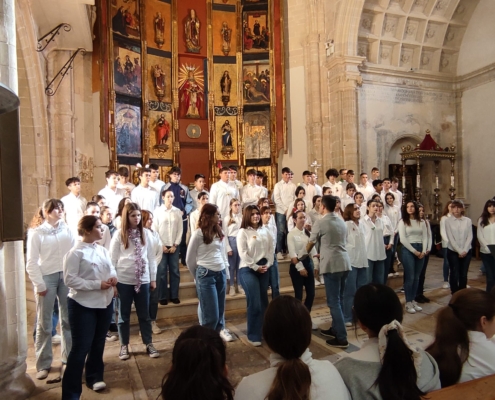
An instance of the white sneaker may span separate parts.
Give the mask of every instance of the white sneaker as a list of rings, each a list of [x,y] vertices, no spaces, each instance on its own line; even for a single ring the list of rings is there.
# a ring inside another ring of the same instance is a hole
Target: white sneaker
[[[261,342],[255,342],[251,341],[248,339],[247,338],[248,343],[252,345],[254,347],[259,347],[261,346]]]
[[[320,286],[321,284],[319,280],[315,279],[315,286]]]
[[[236,294],[235,288],[233,285],[230,287],[229,294],[231,296],[235,296]]]
[[[285,258],[285,256],[280,252],[278,253],[277,254],[277,260],[284,260]]]
[[[93,391],[97,391],[102,390],[106,388],[106,383],[102,381],[98,382],[96,382],[92,387]]]
[[[245,292],[241,286],[239,284],[238,289],[238,293],[242,295],[245,295]]]
[[[470,285],[466,285],[466,288],[471,288],[471,286]]]
[[[152,324],[152,330],[153,334],[160,334],[162,331],[162,329],[157,325],[156,321],[152,321],[151,326]]]
[[[423,310],[422,307],[419,306],[416,301],[413,301],[412,303],[415,310],[417,311],[421,311]]]
[[[36,375],[36,379],[40,380],[45,379],[46,379],[49,373],[49,370],[39,370]]]
[[[352,325],[352,322],[346,322],[345,325],[347,327],[352,327],[353,323]]]
[[[234,338],[233,337],[228,329],[225,328],[221,330],[220,335],[222,339],[226,342],[230,342],[234,340]]]
[[[318,330],[319,328],[319,326],[313,322],[312,323],[312,330]]]
[[[324,278],[321,274],[320,277],[320,281],[323,286],[325,284],[324,279]]]
[[[52,344],[60,344],[61,342],[61,335],[57,334],[53,336],[52,336],[51,340]]]
[[[388,278],[391,278],[395,275],[393,273],[389,273],[388,276]]]
[[[449,282],[445,281],[444,282],[442,286],[443,289],[449,289],[450,287],[450,286]]]
[[[412,302],[407,302],[405,306],[405,308],[406,312],[407,312],[411,314],[415,314],[416,312],[416,311],[414,307]]]

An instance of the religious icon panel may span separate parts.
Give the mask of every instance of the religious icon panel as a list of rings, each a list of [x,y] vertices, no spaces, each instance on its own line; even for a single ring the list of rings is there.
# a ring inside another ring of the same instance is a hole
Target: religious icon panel
[[[270,116],[269,112],[249,112],[244,114],[245,155],[246,159],[263,159],[270,158],[271,153],[270,148]]]
[[[140,39],[140,9],[138,0],[112,0],[112,6],[111,10],[112,14],[112,26],[113,32],[125,37]]]
[[[146,24],[147,46],[166,51],[171,51],[171,5],[159,0],[148,0],[146,3]]]
[[[151,158],[168,159],[172,160],[173,139],[172,124],[172,114],[169,112],[149,111],[149,121],[148,119],[150,138]]]
[[[181,117],[188,118],[201,118],[204,113],[203,108],[205,103],[204,78],[203,68],[196,64],[189,64],[185,63],[180,66],[179,71],[179,80],[178,85],[179,91],[180,113]]]
[[[117,149],[117,155],[127,157],[141,157],[142,153],[141,119],[141,112],[139,107],[127,104],[116,102],[115,125]]]
[[[114,88],[116,93],[140,98],[142,89],[141,90],[142,73],[140,48],[135,46],[119,45],[119,43],[115,41],[114,48],[114,57],[113,61],[114,69]]]
[[[215,121],[216,129],[216,139],[215,137],[217,160],[228,160],[237,158],[237,140],[238,136],[237,131],[237,117],[216,117]]]
[[[245,62],[243,65],[243,96],[245,104],[270,104],[270,67],[268,62],[261,62],[255,61],[253,62]]]
[[[267,11],[250,11],[243,13],[243,53],[250,53],[269,52],[270,38],[271,35],[268,24]]]
[[[148,54],[147,55],[147,64],[148,68],[147,87],[148,98],[151,100],[170,103],[172,99],[171,77],[172,73],[171,66],[171,59]]]

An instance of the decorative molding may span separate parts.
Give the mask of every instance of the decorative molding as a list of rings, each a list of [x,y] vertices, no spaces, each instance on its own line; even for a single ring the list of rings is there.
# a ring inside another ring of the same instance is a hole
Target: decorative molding
[[[215,112],[215,116],[237,116],[238,114],[238,108],[236,107],[226,106],[228,107],[220,106],[215,106],[214,108]]]
[[[150,100],[148,103],[149,111],[155,111],[168,112],[172,113],[172,103],[159,102],[157,101]]]
[[[454,89],[464,91],[480,86],[487,84],[491,82],[495,81],[495,63],[493,63],[474,71],[469,73],[461,76],[456,77],[454,81]]]

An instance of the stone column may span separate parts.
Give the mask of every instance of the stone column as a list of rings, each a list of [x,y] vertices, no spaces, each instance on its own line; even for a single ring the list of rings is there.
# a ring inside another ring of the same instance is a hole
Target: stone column
[[[27,328],[25,282],[23,246],[22,241],[0,243],[0,338],[1,342],[0,351],[0,393],[2,398],[11,400],[26,399],[34,388],[34,384],[26,374],[27,340]],[[0,0],[0,81],[17,93],[18,89],[17,79],[15,15],[15,0]]]

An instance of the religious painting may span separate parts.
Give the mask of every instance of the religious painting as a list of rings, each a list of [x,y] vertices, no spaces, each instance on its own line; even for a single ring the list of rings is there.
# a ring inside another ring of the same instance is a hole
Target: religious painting
[[[268,62],[245,62],[243,65],[243,96],[245,104],[270,104],[270,68]]]
[[[142,154],[141,116],[141,112],[140,107],[116,102],[115,125],[117,149],[117,156],[132,157],[137,157],[141,158]]]
[[[158,100],[156,101],[171,103],[172,100],[171,95],[171,77],[172,73],[171,64],[171,59],[148,54],[146,55],[147,59],[148,73],[146,78],[147,84],[147,91],[150,100]]]
[[[215,100],[215,105],[222,105],[225,107],[237,107],[237,68],[236,64],[214,64],[214,80],[215,84],[214,88]]]
[[[116,41],[114,47],[114,56],[113,60],[114,68],[114,89],[116,93],[136,97],[140,97],[142,91],[141,87],[142,81],[141,56],[139,47],[119,45]]]
[[[237,140],[238,136],[237,129],[237,117],[216,117],[215,121],[216,133],[216,151],[218,160],[222,160],[237,159]]]
[[[182,64],[179,69],[178,78],[179,97],[180,109],[180,116],[184,118],[201,118],[204,112],[202,111],[205,103],[204,88],[204,72],[199,66],[191,64]]]
[[[112,28],[113,32],[126,37],[140,39],[140,9],[138,0],[111,0],[112,8],[111,10],[112,14]]]
[[[148,125],[150,141],[150,158],[169,159],[173,159],[173,130],[172,113],[168,112],[154,111],[150,111],[149,114]]]
[[[171,51],[171,5],[162,1],[156,0],[148,0],[146,3],[146,16],[147,46],[166,51]]]
[[[213,40],[213,54],[216,56],[234,56],[235,58],[237,43],[237,14],[234,12],[229,12],[213,10],[212,24]]]
[[[249,112],[244,114],[244,128],[245,150],[245,155],[246,159],[261,159],[270,158],[271,153],[270,150],[270,112]]]
[[[184,27],[184,35],[186,47],[186,51],[190,53],[200,53],[201,48],[202,48],[200,40],[200,34],[201,22],[197,16],[195,9],[190,9],[188,16],[184,20],[183,29]]]
[[[242,33],[243,41],[243,53],[251,53],[268,52],[269,50],[271,33],[269,29],[267,11],[251,11],[243,13],[243,29]]]

